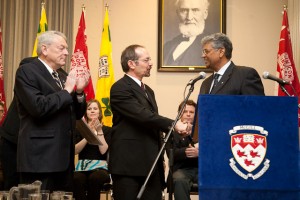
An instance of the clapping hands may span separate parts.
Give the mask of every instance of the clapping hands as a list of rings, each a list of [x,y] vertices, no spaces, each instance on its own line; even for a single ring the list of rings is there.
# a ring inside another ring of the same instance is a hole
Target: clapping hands
[[[102,129],[103,124],[97,119],[93,119],[89,124],[90,128],[96,130],[98,132],[100,132]]]
[[[67,77],[67,78],[64,89],[68,91],[70,94],[74,89],[76,85],[76,92],[78,93],[82,93],[84,89],[88,84],[90,76],[90,74],[87,68],[81,67],[77,67],[72,69]]]

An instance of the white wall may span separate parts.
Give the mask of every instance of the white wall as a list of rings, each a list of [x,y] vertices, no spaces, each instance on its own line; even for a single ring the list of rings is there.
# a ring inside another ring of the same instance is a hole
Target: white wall
[[[161,114],[171,118],[175,118],[178,104],[183,100],[183,93],[186,83],[197,74],[191,73],[185,73],[157,72],[158,32],[158,1],[150,0],[109,0],[105,1],[93,0],[76,0],[74,16],[74,41],[76,36],[81,10],[81,5],[85,3],[86,9],[86,19],[89,54],[89,60],[94,87],[96,83],[99,52],[105,2],[109,5],[110,24],[113,50],[113,61],[116,79],[122,78],[123,74],[120,64],[120,56],[122,51],[126,46],[136,43],[146,46],[151,56],[154,63],[150,78],[145,78],[143,81],[151,87],[156,93],[156,98],[159,108]],[[238,65],[253,66],[261,75],[265,70],[275,75],[276,69],[276,61],[282,18],[282,13],[283,5],[288,3],[287,0],[276,1],[272,0],[227,0],[227,34],[231,39],[234,47],[232,60]],[[263,80],[266,95],[274,95],[275,85],[273,81],[267,80]],[[192,99],[196,100],[201,82],[200,80],[195,86],[195,90],[192,95]]]
[[[113,62],[116,80],[123,76],[120,64],[120,56],[123,49],[127,46],[135,43],[145,45],[149,52],[154,63],[151,73],[151,77],[143,80],[147,84],[156,92],[156,97],[159,108],[161,114],[174,119],[176,116],[177,105],[182,101],[185,86],[189,79],[195,76],[195,73],[187,73],[157,72],[158,32],[158,1],[148,0],[110,0],[106,1],[92,0],[76,0],[74,16],[74,41],[76,34],[80,16],[82,3],[86,8],[86,20],[89,54],[89,60],[94,87],[96,85],[98,61],[104,12],[104,5],[108,2],[113,52]],[[227,35],[231,38],[234,47],[232,60],[239,65],[245,65],[254,67],[261,75],[265,70],[275,75],[276,69],[276,60],[282,17],[281,12],[284,4],[287,4],[287,0],[278,1],[270,0],[241,0],[237,1],[233,0],[227,0],[227,24],[226,22]],[[274,95],[275,85],[273,81],[267,80],[263,80],[265,90],[267,95]],[[191,97],[196,101],[201,81],[195,84],[195,89]]]

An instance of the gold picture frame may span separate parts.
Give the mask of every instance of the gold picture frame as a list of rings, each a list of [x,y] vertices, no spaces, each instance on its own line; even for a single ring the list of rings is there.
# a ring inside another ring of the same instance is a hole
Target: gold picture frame
[[[176,0],[159,0],[159,23],[158,31],[159,29],[158,40],[158,71],[163,72],[189,72],[210,71],[204,64],[203,60],[201,57],[202,53],[200,41],[205,36],[217,32],[226,33],[226,0],[208,0],[209,5],[207,11],[207,17],[205,21],[205,26],[202,34],[198,35],[193,41],[191,47],[184,51],[188,53],[182,53],[178,58],[174,60],[174,54],[175,44],[177,47],[179,42],[178,38],[182,35],[179,31],[179,21],[178,12],[175,5]]]

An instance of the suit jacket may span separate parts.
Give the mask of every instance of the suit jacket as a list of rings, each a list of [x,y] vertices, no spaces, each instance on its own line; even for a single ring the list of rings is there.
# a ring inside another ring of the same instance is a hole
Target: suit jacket
[[[15,144],[17,144],[18,134],[19,128],[19,124],[20,122],[17,110],[17,106],[16,102],[15,97],[14,97],[9,107],[5,118],[1,127],[0,128],[0,136],[11,142]]]
[[[17,144],[19,128],[20,126],[20,120],[18,114],[17,108],[17,104],[15,96],[14,96],[9,108],[8,109],[6,116],[1,127],[0,128],[0,136],[11,142],[15,144]],[[32,61],[38,57],[29,57],[22,59],[22,61],[20,62],[20,66],[24,64],[28,63]]]
[[[66,90],[61,90],[43,63],[40,60],[36,59],[30,63],[25,64],[19,67],[16,73],[15,86],[14,91],[17,99],[17,103],[20,120],[20,126],[18,142],[17,157],[18,171],[23,172],[33,172],[37,173],[65,171],[69,165],[73,163],[74,153],[73,132],[75,128],[76,119],[80,119],[85,112],[86,108],[85,100],[79,104],[75,93],[70,95]],[[66,79],[66,72],[58,71],[63,86]]]
[[[173,135],[173,140],[169,139],[169,140],[167,143],[167,155],[170,156],[170,152],[169,151],[172,147],[173,149],[173,162],[174,160],[173,167],[173,171],[175,171],[179,169],[192,168],[198,168],[198,157],[196,158],[188,158],[186,155],[185,151],[189,146],[189,145],[193,143],[192,138],[189,136],[183,137],[176,132],[174,132]]]
[[[154,161],[160,150],[161,142],[160,131],[164,131],[167,132],[169,127],[172,125],[173,120],[163,117],[158,114],[158,111],[153,90],[145,84],[148,97],[138,84],[132,79],[126,75],[114,84],[111,89],[111,106],[113,114],[113,120],[112,135],[109,153],[109,171],[113,174],[132,176],[146,176],[149,172]],[[162,159],[160,159],[157,165],[163,174],[163,166]]]
[[[264,88],[260,77],[256,70],[253,68],[242,66],[236,66],[232,61],[230,65],[227,69],[224,74],[221,78],[218,83],[211,92],[211,94],[226,95],[264,95]],[[209,94],[210,87],[213,81],[213,74],[211,76],[204,80],[201,86],[200,90],[200,94]]]
[[[205,33],[198,35],[191,45],[175,60],[173,58],[173,53],[177,46],[183,41],[182,36],[181,34],[170,41],[166,42],[164,46],[163,63],[163,65],[170,66],[203,66],[204,62],[201,56],[202,49],[201,44],[201,39],[207,34]]]

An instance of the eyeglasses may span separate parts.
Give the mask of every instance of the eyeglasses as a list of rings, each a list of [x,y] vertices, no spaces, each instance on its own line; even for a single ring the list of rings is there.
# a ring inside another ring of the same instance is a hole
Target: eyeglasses
[[[148,63],[152,61],[152,59],[150,58],[146,58],[148,59],[136,60],[135,61],[135,62],[140,61],[144,62],[145,63],[150,64]]]
[[[204,49],[202,50],[202,54],[207,55],[212,51],[214,50],[218,50],[219,48],[216,49],[214,48],[210,49]]]

